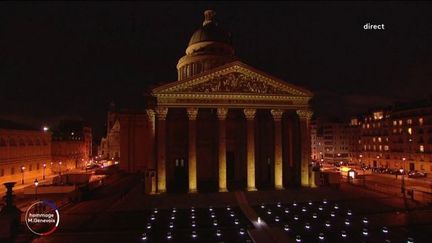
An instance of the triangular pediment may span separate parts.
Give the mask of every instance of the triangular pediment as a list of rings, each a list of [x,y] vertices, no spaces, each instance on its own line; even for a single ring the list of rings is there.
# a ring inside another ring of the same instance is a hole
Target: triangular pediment
[[[207,94],[237,94],[260,95],[275,95],[305,97],[311,97],[312,93],[309,91],[293,85],[271,76],[265,73],[238,61],[236,61],[209,71],[200,75],[198,75],[188,79],[178,81],[161,86],[153,90],[153,94],[156,96],[164,94],[198,94],[202,93]]]

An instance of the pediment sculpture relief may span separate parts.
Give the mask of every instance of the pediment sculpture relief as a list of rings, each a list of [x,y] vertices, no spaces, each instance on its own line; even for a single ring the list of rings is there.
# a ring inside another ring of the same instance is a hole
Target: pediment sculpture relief
[[[202,83],[188,87],[181,91],[192,92],[221,92],[244,93],[250,93],[273,94],[290,94],[290,93],[256,78],[249,76],[239,72],[233,72],[223,75],[219,76]]]

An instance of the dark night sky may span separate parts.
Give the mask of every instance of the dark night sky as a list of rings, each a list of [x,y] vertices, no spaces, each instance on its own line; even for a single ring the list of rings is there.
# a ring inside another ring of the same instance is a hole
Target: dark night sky
[[[204,9],[211,8],[216,10],[218,22],[232,32],[237,55],[246,63],[291,83],[305,87],[316,93],[314,104],[316,114],[345,117],[372,107],[387,105],[394,101],[419,99],[431,95],[432,85],[432,5],[428,3],[280,3],[143,3],[139,2],[123,3],[114,2],[98,3],[0,3],[0,116],[34,122],[49,121],[65,117],[82,117],[95,129],[96,135],[100,135],[103,130],[106,111],[111,100],[124,106],[140,101],[143,90],[152,84],[174,81],[176,77],[176,65],[179,58],[183,55],[191,35],[202,23]],[[384,24],[386,29],[382,31],[362,29],[365,23]]]

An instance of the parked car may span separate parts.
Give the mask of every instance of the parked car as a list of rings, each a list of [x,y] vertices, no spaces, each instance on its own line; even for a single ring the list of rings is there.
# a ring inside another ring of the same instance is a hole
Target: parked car
[[[366,165],[362,165],[361,167],[363,170],[367,170],[371,169],[371,167]]]
[[[427,176],[427,173],[418,171],[411,171],[408,173],[408,177],[413,178],[423,178]]]

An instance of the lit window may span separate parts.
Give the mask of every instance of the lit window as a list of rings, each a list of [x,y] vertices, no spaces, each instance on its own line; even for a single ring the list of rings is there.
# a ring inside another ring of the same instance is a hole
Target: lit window
[[[367,146],[365,144],[364,146],[364,150],[366,151],[367,150]]]
[[[376,145],[373,145],[373,149],[375,152],[376,148]]]
[[[408,128],[407,130],[409,135],[412,135],[412,128]]]
[[[397,129],[393,129],[393,133],[397,133]]]
[[[419,118],[419,124],[420,126],[423,125],[423,118]]]
[[[389,146],[387,145],[385,145],[384,148],[385,151],[388,151],[389,150]]]
[[[379,145],[379,150],[382,151],[382,145]]]
[[[381,111],[379,112],[374,112],[373,115],[375,120],[379,120],[383,118],[383,112]]]
[[[381,137],[378,137],[378,142],[381,142]]]
[[[387,143],[389,140],[389,138],[387,136],[386,139]]]
[[[420,145],[419,147],[419,151],[422,152],[424,152],[424,145]]]
[[[393,122],[394,127],[395,126],[397,125],[397,121],[395,119]]]
[[[412,119],[407,119],[407,124],[411,125],[412,123]]]
[[[373,138],[373,142],[377,141],[376,140],[374,136]]]
[[[369,124],[366,125],[367,127],[368,130],[370,126],[369,125]]]
[[[401,120],[399,120],[399,125],[402,125],[403,123],[403,121]]]

